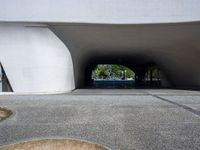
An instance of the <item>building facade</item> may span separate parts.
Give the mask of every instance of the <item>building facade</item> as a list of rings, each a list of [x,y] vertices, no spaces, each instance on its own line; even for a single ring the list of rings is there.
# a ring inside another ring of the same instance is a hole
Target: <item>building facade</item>
[[[200,4],[199,0],[154,0],[150,1],[146,0],[71,0],[60,0],[56,1],[50,0],[37,0],[33,1],[23,0],[1,0],[0,11],[0,60],[13,91],[13,92],[18,93],[34,94],[41,93],[58,93],[69,92],[74,89],[84,87],[87,83],[91,75],[91,71],[95,65],[102,63],[124,64],[134,70],[135,74],[142,80],[148,66],[155,65],[161,70],[163,87],[185,88],[189,89],[193,88],[198,89],[200,86],[200,34]]]

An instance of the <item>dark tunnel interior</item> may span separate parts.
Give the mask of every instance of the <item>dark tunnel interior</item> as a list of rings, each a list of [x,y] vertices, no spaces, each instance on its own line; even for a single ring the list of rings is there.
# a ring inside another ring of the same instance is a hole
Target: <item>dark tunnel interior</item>
[[[110,57],[96,57],[93,59],[88,59],[91,60],[87,62],[85,68],[85,72],[84,87],[82,88],[107,88],[116,89],[114,88],[121,89],[126,89],[126,88],[130,89],[134,88],[138,89],[153,88],[171,88],[173,87],[173,83],[169,79],[165,73],[160,67],[160,66],[155,63],[152,61],[139,57],[139,56],[134,58],[129,56],[123,57],[117,56],[119,57],[114,57],[108,56]],[[116,65],[126,67],[133,71],[134,75],[134,79],[128,80],[125,76],[124,78],[123,73],[121,78],[116,80],[111,78],[112,79],[103,79],[95,80],[91,77],[94,71],[100,65]]]

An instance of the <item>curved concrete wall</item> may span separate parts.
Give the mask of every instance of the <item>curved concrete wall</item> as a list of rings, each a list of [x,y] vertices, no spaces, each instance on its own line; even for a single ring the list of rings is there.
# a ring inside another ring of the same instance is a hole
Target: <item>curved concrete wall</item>
[[[74,81],[73,66],[70,53],[65,45],[57,38],[52,31],[45,27],[25,27],[19,24],[0,24],[0,60],[4,68],[11,85],[15,93],[31,93],[29,94],[38,93],[54,93],[71,91],[74,87]]]
[[[6,21],[39,22],[63,22],[67,23],[71,22],[82,23],[112,23],[121,24],[156,23],[175,22],[198,21],[200,20],[200,0],[56,0],[1,0],[0,5],[0,21]]]
[[[194,23],[143,25],[111,25],[89,24],[55,24],[51,23],[42,26],[37,24],[7,24],[1,23],[0,28],[0,51],[1,53],[0,58],[14,92],[19,93],[49,93],[66,92],[74,89],[76,84],[76,88],[84,87],[87,73],[87,67],[94,64],[101,63],[114,63],[127,65],[133,69],[140,67],[144,65],[154,63],[159,66],[171,83],[177,87],[184,88],[200,88],[200,72],[199,68],[200,46],[200,23]]]
[[[110,63],[123,64],[129,66],[134,70],[135,68],[142,67],[147,64],[155,63],[164,73],[175,87],[182,88],[200,88],[200,71],[199,67],[200,61],[200,23],[179,23],[177,24],[167,24],[123,25],[112,25],[90,24],[49,24],[49,28],[67,45],[72,55],[74,65],[75,75],[76,87],[83,87],[85,83],[85,78],[87,66],[100,63]]]
[[[200,36],[200,1],[198,0],[100,0],[37,0],[33,1],[23,0],[1,0],[0,11],[0,53],[1,51],[0,60],[4,67],[14,91],[16,92],[35,93],[47,92],[48,93],[69,91],[77,87],[83,87],[86,73],[86,68],[93,63],[103,63],[107,62],[116,63],[124,63],[129,64],[132,68],[153,62],[158,65],[173,84],[178,87],[200,87],[200,73],[199,69],[200,45]],[[37,28],[38,24],[33,25],[27,24],[28,28],[21,25],[16,22],[35,23],[42,23],[46,26]],[[12,22],[13,24],[2,24],[2,22]],[[74,66],[74,75],[73,72],[73,64]]]

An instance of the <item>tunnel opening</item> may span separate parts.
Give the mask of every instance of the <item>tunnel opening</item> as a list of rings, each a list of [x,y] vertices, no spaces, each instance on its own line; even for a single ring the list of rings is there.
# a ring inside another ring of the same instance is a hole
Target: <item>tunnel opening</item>
[[[98,88],[103,89],[103,88],[108,89],[132,89],[139,88],[137,89],[144,88],[165,88],[169,85],[166,86],[165,82],[161,81],[166,79],[163,78],[163,73],[159,68],[157,65],[152,64],[130,67],[123,64],[106,64],[100,63],[102,64],[94,64],[89,67],[86,72],[86,76],[85,83],[87,88],[91,88],[98,89]]]
[[[135,75],[134,71],[127,67],[122,65],[112,64],[99,64],[92,70],[91,79],[91,86],[94,88],[130,88],[134,87],[135,83]]]

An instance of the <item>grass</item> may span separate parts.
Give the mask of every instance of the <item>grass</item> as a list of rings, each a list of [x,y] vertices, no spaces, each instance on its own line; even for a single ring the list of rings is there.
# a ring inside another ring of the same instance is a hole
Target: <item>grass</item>
[[[91,143],[84,141],[69,139],[44,139],[46,140],[30,141],[21,143],[10,145],[0,148],[0,150],[108,150],[108,149],[102,146],[97,144]]]
[[[1,122],[12,115],[12,111],[6,108],[0,107],[0,122]]]

